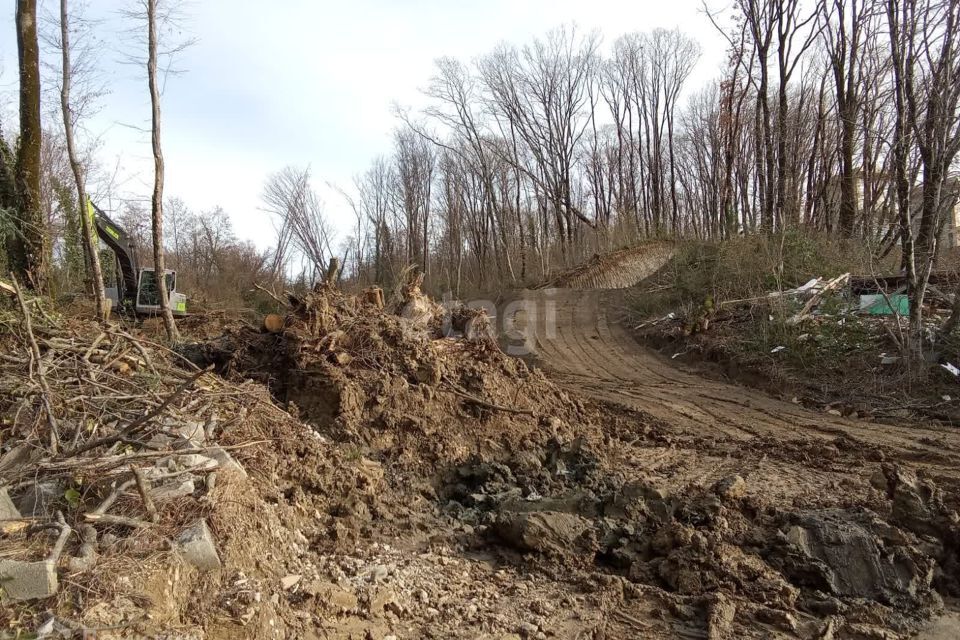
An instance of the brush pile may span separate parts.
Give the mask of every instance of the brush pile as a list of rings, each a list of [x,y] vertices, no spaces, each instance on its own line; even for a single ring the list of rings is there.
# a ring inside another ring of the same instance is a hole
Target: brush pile
[[[0,574],[0,595],[13,602],[50,598],[58,594],[63,575],[75,576],[134,550],[137,558],[174,551],[201,570],[220,567],[215,541],[206,522],[202,499],[216,490],[217,478],[246,478],[246,471],[230,452],[238,449],[217,443],[224,431],[246,419],[252,404],[248,391],[225,383],[116,326],[103,327],[54,318],[44,313],[38,300],[29,301],[18,292],[18,313],[3,312],[0,365]]]
[[[18,293],[15,306],[0,313],[0,629],[49,637],[73,637],[83,630],[111,630],[102,637],[136,635],[176,629],[178,637],[198,637],[220,624],[248,626],[252,638],[298,623],[284,601],[260,599],[257,589],[239,588],[252,576],[271,579],[295,569],[304,576],[314,569],[297,554],[307,534],[328,538],[326,521],[310,518],[309,528],[300,518],[304,512],[327,513],[339,499],[360,500],[374,492],[387,496],[368,460],[346,459],[319,435],[273,405],[267,389],[253,383],[233,384],[119,325],[102,326],[47,314],[41,303]],[[276,502],[279,495],[304,486],[324,488],[301,497],[296,508]],[[259,587],[265,596],[280,586],[267,583]]]

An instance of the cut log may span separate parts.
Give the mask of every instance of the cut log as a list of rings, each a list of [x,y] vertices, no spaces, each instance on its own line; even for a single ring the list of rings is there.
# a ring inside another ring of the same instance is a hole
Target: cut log
[[[270,333],[277,333],[283,329],[284,323],[283,317],[278,314],[271,313],[266,316],[263,321],[263,329]]]

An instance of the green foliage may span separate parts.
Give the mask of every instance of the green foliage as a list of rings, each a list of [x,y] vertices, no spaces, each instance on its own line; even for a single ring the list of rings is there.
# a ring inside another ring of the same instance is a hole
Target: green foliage
[[[773,311],[764,305],[743,321],[737,323],[737,340],[726,342],[727,348],[742,362],[765,360],[787,366],[794,371],[815,371],[824,375],[828,373],[842,375],[852,369],[864,371],[876,366],[878,354],[885,350],[886,336],[876,325],[868,324],[855,314],[843,313],[844,303],[840,296],[828,296],[819,310],[822,315],[816,320],[798,324],[788,324],[783,320],[800,310],[801,302],[787,301],[773,305]],[[776,347],[786,347],[782,351],[771,353]]]
[[[52,180],[52,185],[53,194],[63,214],[64,223],[63,232],[60,240],[62,244],[61,249],[62,259],[58,265],[57,284],[60,291],[73,291],[81,289],[85,271],[85,262],[80,221],[79,217],[80,211],[76,199],[76,194],[72,186],[63,182],[54,176]]]
[[[79,491],[75,488],[68,488],[64,493],[64,497],[65,499],[71,507],[75,508],[79,506],[81,495]]]

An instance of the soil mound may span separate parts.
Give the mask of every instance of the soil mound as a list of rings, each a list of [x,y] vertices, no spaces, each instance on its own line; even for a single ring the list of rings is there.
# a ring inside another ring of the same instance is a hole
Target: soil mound
[[[330,438],[374,449],[381,460],[426,473],[426,477],[472,456],[506,450],[528,437],[545,438],[557,431],[569,431],[570,420],[582,409],[525,362],[503,355],[489,330],[489,321],[482,311],[456,307],[446,310],[425,297],[414,283],[395,301],[381,308],[382,295],[371,293],[353,297],[322,284],[305,296],[293,299],[280,333],[256,332],[241,326],[215,341],[191,349],[198,362],[216,364],[219,370],[238,379],[252,378],[266,384],[282,404]]]
[[[621,250],[602,255],[596,254],[588,261],[553,278],[539,288],[552,287],[578,289],[622,289],[631,287],[652,275],[666,265],[674,255],[675,249],[672,244],[664,242],[648,242],[636,247]]]

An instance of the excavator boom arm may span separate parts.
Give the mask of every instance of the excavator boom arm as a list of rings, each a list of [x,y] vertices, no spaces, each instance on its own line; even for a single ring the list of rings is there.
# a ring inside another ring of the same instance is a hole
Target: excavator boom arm
[[[105,213],[88,199],[88,216],[96,231],[98,236],[115,254],[121,275],[118,279],[120,299],[131,304],[135,304],[138,285],[139,266],[137,261],[135,244],[132,239],[121,226],[117,224]]]

